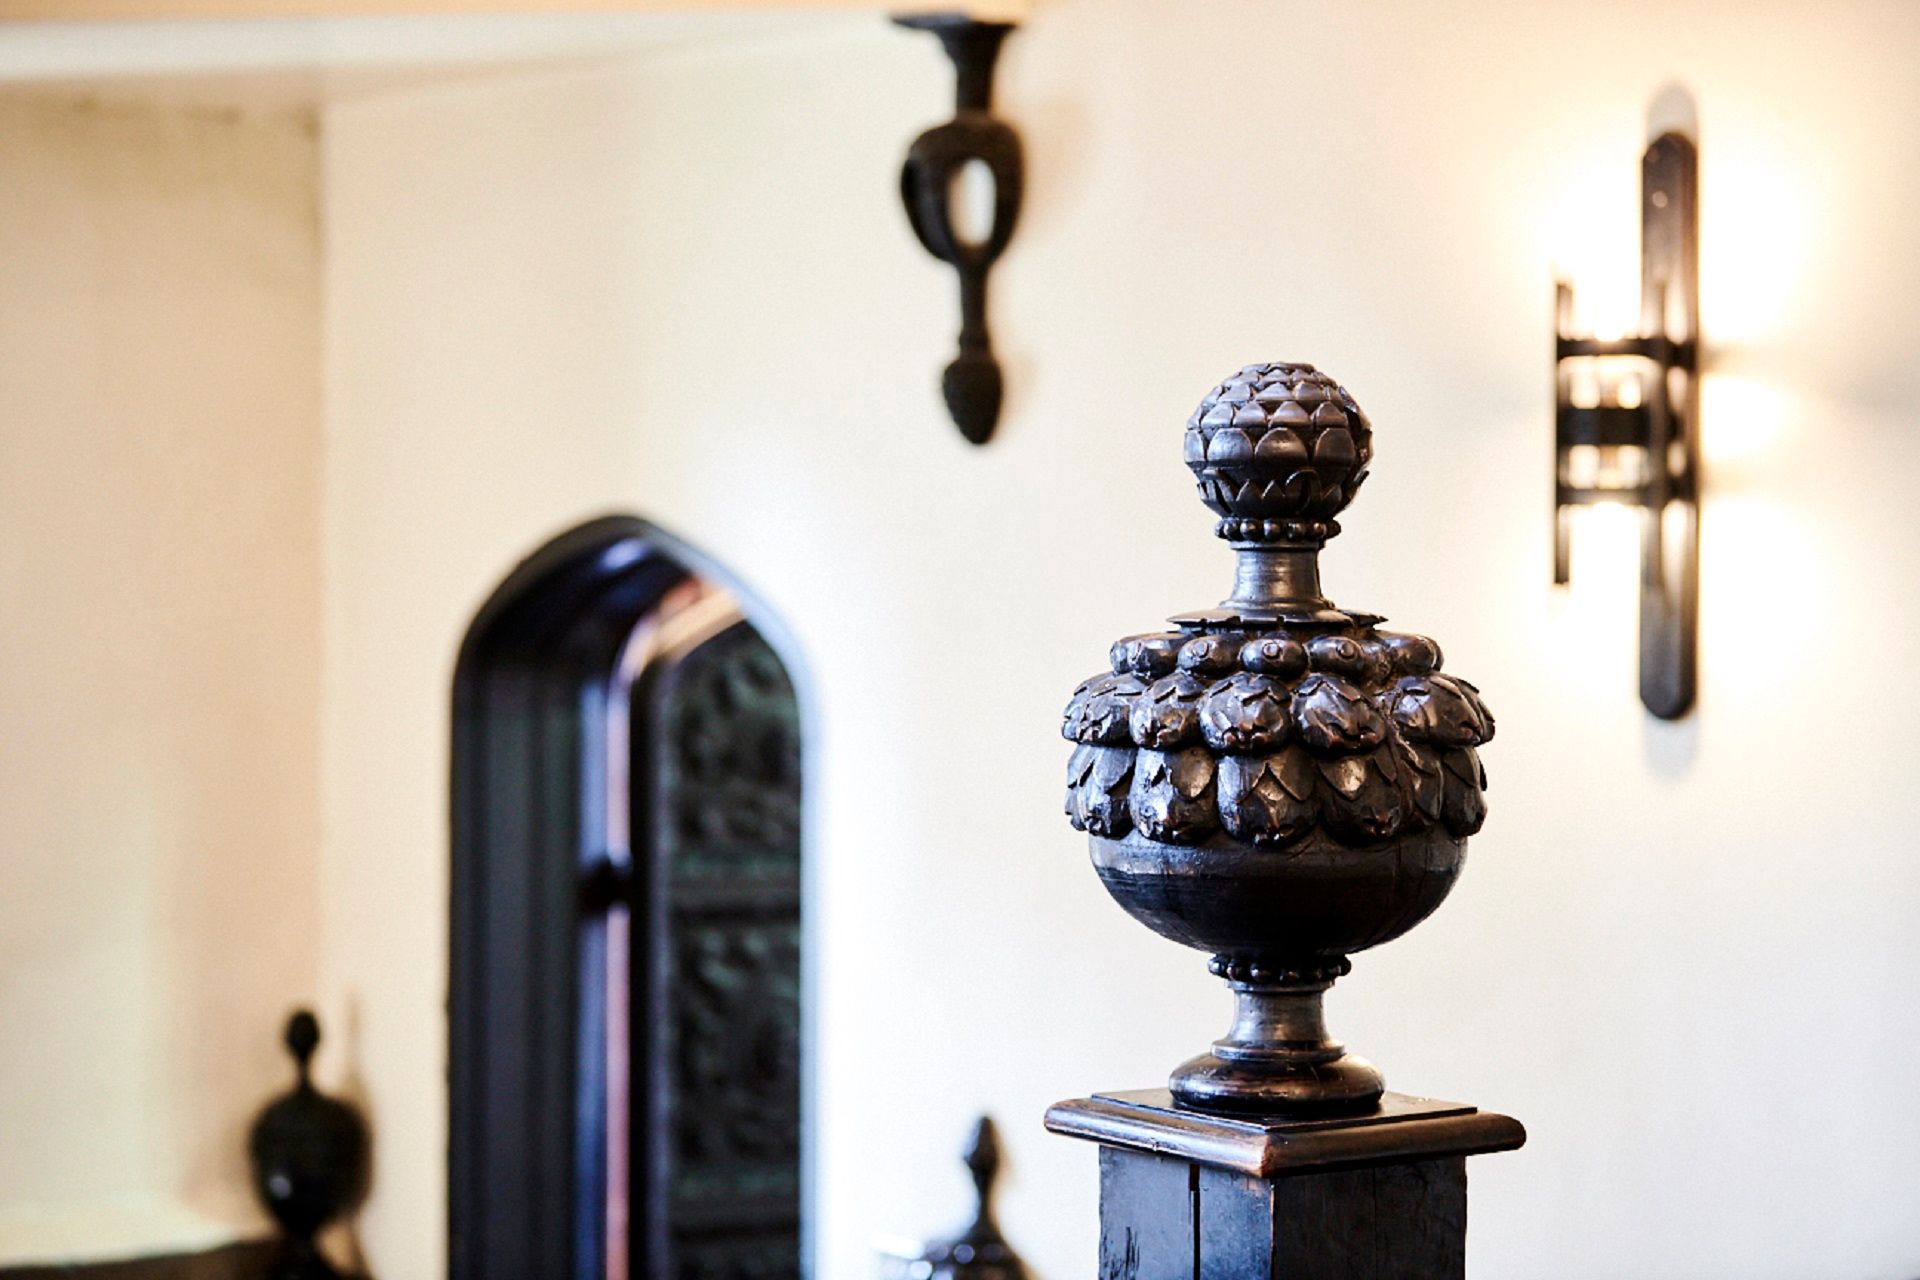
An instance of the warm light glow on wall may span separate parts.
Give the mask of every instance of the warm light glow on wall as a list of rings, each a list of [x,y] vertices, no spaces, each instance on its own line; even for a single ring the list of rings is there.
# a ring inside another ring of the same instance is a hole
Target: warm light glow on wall
[[[1767,139],[1731,139],[1712,134],[1709,121],[1702,173],[1700,285],[1703,325],[1722,349],[1779,335],[1804,293],[1819,214],[1821,180],[1804,169],[1809,156]],[[1599,339],[1617,339],[1635,331],[1640,322],[1640,266],[1633,230],[1638,221],[1636,192],[1621,180],[1618,137],[1597,135],[1579,163],[1567,169],[1554,199],[1540,213],[1551,278],[1565,279],[1574,287],[1574,327]]]
[[[1700,415],[1702,451],[1711,468],[1761,456],[1782,443],[1790,431],[1792,402],[1787,390],[1778,385],[1743,376],[1709,373],[1702,378]],[[1725,488],[1726,474],[1716,469],[1711,471],[1713,489]]]
[[[1604,340],[1615,340],[1635,330],[1639,323],[1640,285],[1639,251],[1634,231],[1638,224],[1638,192],[1631,183],[1622,183],[1614,149],[1598,147],[1562,187],[1559,200],[1545,212],[1546,240],[1551,267],[1550,278],[1567,280],[1573,287],[1573,328]]]
[[[1609,584],[1600,590],[1610,597],[1616,589],[1636,596],[1640,562],[1639,546],[1641,514],[1638,508],[1617,501],[1583,506],[1574,510],[1573,563],[1575,581],[1592,581]],[[1573,597],[1588,594],[1575,591]]]
[[[1639,589],[1639,512],[1617,502],[1571,509],[1571,571],[1577,588],[1552,591],[1549,596],[1554,628],[1554,650],[1567,670],[1577,670],[1587,674],[1568,688],[1586,704],[1585,715],[1610,714],[1606,709],[1630,704],[1637,660],[1635,643]]]
[[[1757,618],[1776,613],[1783,591],[1792,591],[1796,584],[1816,584],[1824,581],[1829,566],[1812,534],[1785,504],[1771,496],[1740,495],[1716,496],[1707,501],[1702,522],[1702,590],[1718,617]],[[1712,626],[1707,626],[1703,644],[1712,657],[1702,665],[1713,670],[1715,682],[1728,689],[1761,688],[1779,679],[1781,670],[1793,668],[1824,636],[1818,628],[1783,626],[1770,629],[1766,644],[1743,644],[1726,635],[1716,644]]]
[[[1814,253],[1812,239],[1816,223],[1815,194],[1821,186],[1818,176],[1805,170],[1806,155],[1787,155],[1752,139],[1720,141],[1716,138],[1705,152],[1701,209],[1701,298],[1703,327],[1718,348],[1735,349],[1746,343],[1779,337],[1801,301]]]

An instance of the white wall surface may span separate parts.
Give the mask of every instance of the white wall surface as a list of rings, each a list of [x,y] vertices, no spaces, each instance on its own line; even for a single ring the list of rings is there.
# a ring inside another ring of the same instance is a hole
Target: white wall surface
[[[1881,685],[1912,653],[1917,528],[1905,508],[1920,377],[1907,351],[1920,296],[1919,11],[1849,2],[1797,16],[1724,4],[1288,6],[1050,0],[1007,52],[1001,94],[1029,144],[1031,198],[995,307],[1014,387],[1001,440],[984,452],[959,444],[932,391],[954,324],[950,277],[912,245],[891,193],[901,147],[947,110],[951,84],[933,42],[846,17],[635,63],[385,92],[335,104],[324,121],[325,301],[314,218],[316,149],[298,116],[14,96],[0,102],[0,602],[0,817],[12,850],[0,863],[0,1260],[184,1246],[253,1226],[239,1151],[247,1115],[283,1074],[272,1036],[287,1005],[319,985],[335,1032],[324,1076],[366,1099],[380,1138],[365,1244],[380,1276],[433,1277],[443,1261],[446,682],[465,619],[516,558],[564,526],[613,507],[660,518],[732,564],[795,627],[812,663],[821,723],[822,1277],[866,1274],[873,1235],[939,1230],[963,1203],[953,1151],[974,1111],[993,1109],[1012,1143],[1005,1219],[1044,1276],[1087,1274],[1094,1235],[1092,1153],[1037,1130],[1047,1101],[1153,1081],[1224,1026],[1227,1000],[1201,967],[1105,903],[1058,811],[1057,706],[1115,636],[1224,593],[1228,567],[1177,463],[1179,423],[1211,380],[1249,358],[1314,358],[1353,387],[1381,428],[1376,478],[1327,560],[1335,595],[1436,634],[1502,713],[1491,821],[1455,901],[1414,935],[1362,961],[1333,998],[1334,1026],[1402,1086],[1512,1110],[1534,1133],[1526,1152],[1476,1162],[1473,1261],[1478,1276],[1910,1276],[1920,1265],[1908,1194],[1920,1178],[1920,1111],[1903,1086],[1919,1019],[1900,765],[1918,744]],[[1632,317],[1636,159],[1649,103],[1676,84],[1694,95],[1702,126],[1709,481],[1701,712],[1679,727],[1646,724],[1633,697],[1632,549],[1614,512],[1584,523],[1571,594],[1546,587],[1547,280],[1570,268],[1601,326]]]
[[[1332,997],[1333,1026],[1404,1088],[1506,1108],[1531,1126],[1527,1150],[1475,1162],[1475,1276],[1902,1276],[1920,1270],[1920,1108],[1907,1085],[1920,1014],[1905,766],[1920,738],[1886,681],[1914,656],[1918,368],[1909,341],[1920,320],[1920,11],[1900,3],[1765,8],[1732,4],[1184,4],[1049,0],[1005,53],[1001,102],[1030,150],[1026,221],[996,280],[995,325],[1013,384],[1001,438],[983,452],[959,443],[932,389],[955,323],[951,281],[908,237],[892,187],[903,144],[948,109],[946,66],[931,43],[861,22],[781,45],[353,102],[328,112],[328,984],[362,1011],[359,1057],[380,1122],[380,1191],[364,1225],[373,1267],[392,1277],[440,1268],[445,1031],[445,689],[461,628],[500,575],[546,535],[607,508],[653,515],[733,565],[800,633],[822,713],[822,1277],[869,1274],[871,1236],[945,1227],[965,1201],[952,1155],[974,1111],[993,1110],[1009,1133],[1005,1226],[1045,1277],[1092,1274],[1093,1152],[1040,1132],[1046,1102],[1154,1081],[1226,1026],[1227,998],[1203,968],[1108,905],[1060,811],[1057,708],[1117,635],[1225,594],[1230,567],[1179,465],[1179,427],[1214,378],[1252,358],[1317,360],[1357,392],[1380,428],[1376,477],[1326,561],[1333,595],[1433,633],[1500,712],[1491,818],[1454,900],[1416,933],[1361,961]],[[1671,83],[1693,92],[1701,123],[1709,477],[1700,712],[1679,726],[1648,723],[1634,695],[1634,552],[1618,520],[1587,520],[1567,596],[1548,587],[1549,279],[1572,268],[1602,324],[1633,319],[1639,153],[1649,104]]]
[[[870,21],[834,20],[806,39],[349,101],[326,113],[326,859],[321,970],[380,1133],[376,1196],[363,1224],[371,1266],[390,1280],[432,1277],[443,1265],[447,682],[466,619],[515,559],[566,525],[616,507],[659,519],[733,565],[793,626],[812,666],[820,713],[821,1277],[868,1275],[872,1235],[943,1228],[964,1205],[954,1150],[974,1112],[994,1111],[1010,1139],[1004,1223],[1044,1277],[1089,1275],[1096,1237],[1094,1152],[1040,1132],[1043,1107],[1071,1093],[1151,1084],[1224,1027],[1228,1000],[1200,959],[1149,936],[1105,900],[1059,810],[1058,707],[1114,637],[1225,594],[1230,568],[1178,462],[1184,415],[1217,376],[1251,359],[1310,358],[1347,382],[1378,425],[1376,476],[1326,560],[1334,595],[1436,635],[1499,712],[1490,821],[1453,902],[1413,935],[1361,960],[1332,998],[1333,1026],[1404,1088],[1508,1109],[1531,1128],[1525,1151],[1476,1161],[1471,1262],[1478,1277],[1902,1277],[1920,1271],[1920,1107],[1909,1085],[1920,1003],[1906,764],[1920,744],[1893,680],[1915,653],[1917,327],[1920,323],[1920,10],[1908,4],[1251,3],[1048,0],[1006,52],[1001,100],[1029,146],[1028,210],[994,298],[1012,389],[1000,440],[976,452],[946,424],[933,385],[956,322],[951,279],[912,243],[894,197],[894,167],[914,129],[945,117],[951,84],[935,45]],[[1649,724],[1634,698],[1633,552],[1617,520],[1585,522],[1570,594],[1548,586],[1549,280],[1572,268],[1603,324],[1632,318],[1638,162],[1649,102],[1673,83],[1695,96],[1701,124],[1709,475],[1700,710],[1681,725]]]
[[[164,110],[68,95],[0,95],[0,726],[0,1263],[197,1247],[260,1225],[245,1182],[244,1134],[255,1107],[291,1079],[278,1039],[288,1007],[313,995],[318,932],[320,544],[319,278],[312,117]]]

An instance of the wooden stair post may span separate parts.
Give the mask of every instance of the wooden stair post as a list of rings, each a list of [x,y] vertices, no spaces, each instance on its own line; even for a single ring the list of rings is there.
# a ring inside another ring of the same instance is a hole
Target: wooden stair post
[[[1057,1104],[1046,1116],[1049,1130],[1101,1143],[1100,1280],[1401,1280],[1464,1276],[1467,1155],[1518,1148],[1526,1138],[1518,1121],[1467,1106],[1387,1093],[1372,1114],[1338,1119],[1239,1118],[1201,1113],[1177,1104],[1166,1089],[1095,1096]]]

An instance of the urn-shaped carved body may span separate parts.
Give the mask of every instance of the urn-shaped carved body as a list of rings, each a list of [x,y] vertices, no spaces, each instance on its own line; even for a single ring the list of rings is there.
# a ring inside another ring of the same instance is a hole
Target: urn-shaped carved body
[[[1075,744],[1068,771],[1066,813],[1091,839],[1094,864],[1106,888],[1130,914],[1168,938],[1209,952],[1240,998],[1240,1015],[1230,1036],[1174,1074],[1173,1092],[1190,1106],[1276,1111],[1369,1106],[1383,1089],[1379,1073],[1329,1040],[1319,1019],[1320,993],[1347,968],[1347,955],[1397,937],[1431,913],[1450,891],[1464,860],[1465,842],[1484,821],[1484,775],[1475,749],[1492,737],[1493,722],[1473,685],[1441,672],[1440,648],[1426,637],[1381,630],[1378,616],[1340,611],[1320,594],[1316,554],[1366,473],[1372,454],[1371,426],[1351,396],[1308,364],[1251,365],[1213,389],[1189,421],[1185,456],[1239,561],[1235,595],[1218,608],[1173,618],[1174,630],[1130,637],[1113,644],[1108,670],[1082,683],[1067,706],[1062,733]]]
[[[269,1280],[340,1280],[340,1276],[320,1251],[314,1236],[348,1210],[365,1190],[370,1143],[365,1121],[352,1105],[320,1094],[311,1083],[310,1060],[320,1040],[319,1024],[312,1014],[303,1010],[290,1017],[284,1040],[297,1065],[296,1086],[266,1106],[253,1125],[249,1145],[256,1194],[282,1228],[283,1240],[268,1272]]]

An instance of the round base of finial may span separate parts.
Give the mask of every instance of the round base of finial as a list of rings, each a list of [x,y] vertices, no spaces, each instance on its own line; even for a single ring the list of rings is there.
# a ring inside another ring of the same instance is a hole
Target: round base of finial
[[[1372,1111],[1384,1092],[1384,1075],[1369,1062],[1337,1048],[1333,1057],[1310,1061],[1301,1056],[1268,1059],[1232,1057],[1210,1052],[1188,1060],[1172,1073],[1168,1086],[1178,1103],[1197,1110],[1271,1116],[1340,1115]]]
[[[1185,1062],[1170,1076],[1169,1089],[1181,1104],[1206,1111],[1280,1115],[1341,1114],[1371,1110],[1384,1091],[1384,1077],[1370,1062],[1349,1053],[1326,1033],[1322,1004],[1324,992],[1351,967],[1345,957],[1329,956],[1292,964],[1237,956],[1215,955],[1209,969],[1227,980],[1236,997],[1236,1018],[1227,1036],[1213,1045],[1212,1051]]]

